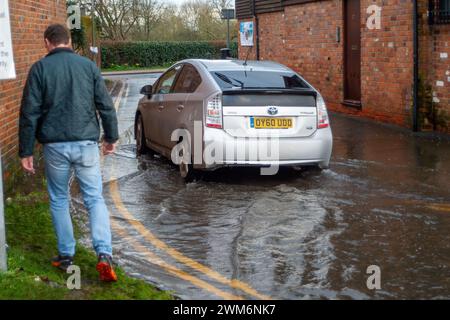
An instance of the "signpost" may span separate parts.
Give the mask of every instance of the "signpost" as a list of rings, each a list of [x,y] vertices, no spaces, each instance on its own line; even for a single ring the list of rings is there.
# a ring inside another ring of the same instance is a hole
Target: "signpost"
[[[4,1],[0,1],[0,76],[0,80],[12,79],[16,78],[15,66],[14,62],[12,45],[12,41],[8,0]],[[3,181],[2,165],[1,148],[0,150],[0,272],[3,272],[7,270],[6,240],[5,233],[4,206]]]
[[[92,0],[91,14],[92,36],[92,41],[91,52],[92,52],[94,57],[94,61],[97,61],[98,48],[96,46],[96,26],[95,15],[96,5],[95,0]]]
[[[230,41],[230,21],[231,19],[235,19],[235,9],[222,9],[222,13],[221,17],[223,20],[227,20],[227,48],[229,49],[231,44]]]
[[[3,182],[2,164],[1,155],[1,149],[0,152],[0,272],[4,272],[7,271],[7,262],[6,243],[5,228],[4,211],[4,207]]]

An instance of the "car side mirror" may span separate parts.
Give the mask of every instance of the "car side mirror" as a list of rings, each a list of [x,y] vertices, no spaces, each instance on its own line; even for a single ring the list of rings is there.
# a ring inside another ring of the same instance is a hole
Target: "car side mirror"
[[[151,85],[147,85],[143,87],[142,88],[140,92],[143,95],[145,95],[149,97],[150,98],[153,94],[153,86]]]

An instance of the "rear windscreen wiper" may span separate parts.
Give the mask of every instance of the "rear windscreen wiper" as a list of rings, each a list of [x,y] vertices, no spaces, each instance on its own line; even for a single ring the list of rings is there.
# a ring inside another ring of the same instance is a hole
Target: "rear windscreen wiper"
[[[259,87],[245,87],[245,89],[254,89],[271,90],[291,90],[306,91],[311,90],[310,88],[306,87],[303,88],[299,87],[267,87],[261,86]]]
[[[244,89],[244,82],[238,80],[233,78],[230,79],[229,77],[224,74],[217,72],[215,72],[215,74],[218,78],[227,83],[233,86],[235,86],[236,82],[241,88],[242,89]],[[235,83],[232,82],[234,81]]]

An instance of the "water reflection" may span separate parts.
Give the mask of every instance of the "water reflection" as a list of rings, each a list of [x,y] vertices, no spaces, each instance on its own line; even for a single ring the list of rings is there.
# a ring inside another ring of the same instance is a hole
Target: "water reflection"
[[[207,174],[199,181],[186,185],[181,179],[176,168],[166,160],[159,158],[135,158],[131,135],[124,135],[123,144],[115,157],[105,161],[105,181],[109,181],[107,172],[114,166],[123,202],[132,215],[169,246],[229,278],[241,280],[260,292],[276,298],[295,299],[450,298],[450,271],[449,267],[450,245],[450,212],[429,208],[433,204],[449,204],[450,142],[410,136],[409,132],[334,115],[333,120],[335,144],[332,168],[324,172],[283,170],[275,177],[260,176],[258,169],[225,169]],[[143,257],[124,239],[116,237],[115,242],[121,262],[129,271],[174,290],[183,298],[212,298],[207,292],[168,274],[144,261]],[[371,265],[379,265],[382,271],[382,290],[374,292],[366,288],[366,268]],[[178,263],[146,242],[134,228],[121,221],[131,235],[172,263]],[[219,284],[215,284],[225,291],[231,289]],[[113,208],[113,203],[108,194],[108,202]]]

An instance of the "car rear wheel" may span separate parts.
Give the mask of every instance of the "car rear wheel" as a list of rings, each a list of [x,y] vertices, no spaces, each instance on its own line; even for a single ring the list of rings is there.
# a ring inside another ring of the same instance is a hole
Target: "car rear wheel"
[[[185,160],[181,160],[181,161],[179,165],[179,171],[181,176],[185,181],[185,182],[189,183],[193,181],[197,178],[197,171],[194,169],[192,164],[188,164]],[[181,159],[183,158],[183,150],[181,150],[180,155]]]
[[[146,154],[152,154],[151,150],[147,147],[143,121],[142,115],[140,114],[139,114],[136,121],[136,146],[137,154],[138,156]]]

